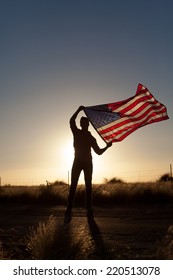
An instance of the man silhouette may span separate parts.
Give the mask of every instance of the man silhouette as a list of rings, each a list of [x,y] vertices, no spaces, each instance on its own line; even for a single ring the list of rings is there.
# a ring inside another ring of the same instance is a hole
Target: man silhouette
[[[105,152],[108,148],[112,146],[112,143],[108,143],[105,148],[100,148],[97,143],[95,138],[91,134],[88,130],[89,122],[88,118],[84,117],[80,118],[80,123],[81,129],[78,129],[76,125],[76,119],[80,111],[84,110],[84,106],[80,106],[70,119],[70,127],[72,131],[74,139],[74,145],[75,155],[71,173],[71,182],[68,200],[67,208],[65,212],[65,217],[64,222],[66,223],[70,222],[71,218],[71,213],[75,196],[76,189],[81,171],[83,170],[84,174],[85,183],[86,189],[86,199],[87,217],[89,218],[93,217],[92,202],[92,174],[93,168],[92,161],[91,148],[99,155]]]

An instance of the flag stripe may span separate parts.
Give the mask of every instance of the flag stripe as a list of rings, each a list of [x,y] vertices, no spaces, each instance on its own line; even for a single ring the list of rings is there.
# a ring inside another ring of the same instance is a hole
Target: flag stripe
[[[143,105],[152,104],[152,106],[162,106],[162,104],[161,104],[154,99],[151,95],[149,99],[147,95],[147,97],[142,94],[139,96],[138,94],[138,96],[133,98],[133,100],[132,100],[126,104],[112,111],[115,111],[121,113],[127,113],[128,111],[130,112],[137,109],[138,108]]]
[[[151,116],[147,116],[142,122],[140,121],[139,120],[138,125],[133,126],[131,122],[131,124],[127,124],[127,122],[118,129],[119,128],[114,128],[114,129],[111,127],[106,131],[103,133],[101,130],[100,133],[103,138],[107,140],[112,138],[113,136],[115,137],[116,135],[116,141],[120,141],[126,137],[128,135],[134,131],[138,128],[148,124],[150,124],[154,122],[158,122],[165,119],[166,121],[167,117],[166,113],[165,112],[165,116],[159,117],[161,116],[154,116],[156,117]]]
[[[111,125],[105,129],[104,130],[100,129],[99,132],[103,134],[107,132],[107,131],[111,129],[111,130],[115,130],[120,128],[121,129],[125,129],[125,127],[133,126],[135,127],[140,125],[141,122],[141,124],[146,121],[147,121],[147,118],[152,118],[154,122],[155,119],[164,117],[164,114],[161,115],[163,116],[157,115],[153,116],[151,113],[150,115],[144,116],[143,117],[143,118],[137,120],[133,118],[132,117],[130,121],[128,118],[122,118],[121,124],[120,122],[119,125],[115,124],[116,125]],[[135,120],[135,124],[134,122]],[[166,113],[165,114],[166,116]]]
[[[136,95],[123,101],[107,104],[95,106],[86,107],[85,111],[91,122],[97,131],[103,139],[107,142],[114,142],[122,140],[137,129],[148,124],[168,119],[167,111],[165,106],[157,101],[147,88],[140,84],[139,83],[136,93]],[[111,116],[111,118],[107,119],[107,110]],[[102,110],[98,113],[100,107]],[[96,124],[96,116],[97,118],[97,127]]]
[[[125,112],[129,110],[135,106],[139,103],[141,102],[145,102],[149,100],[148,96],[144,95],[146,94],[141,94],[139,97],[139,95],[134,97],[126,103],[121,105],[120,107],[118,106],[117,108],[116,105],[113,105],[111,109],[112,109],[112,111],[125,113]],[[109,106],[110,108],[112,104],[110,104]]]
[[[103,139],[105,139],[106,142],[116,142],[121,141],[125,138],[130,134],[136,130],[137,129],[136,127],[134,128],[129,128],[129,130],[125,131],[124,130],[121,134],[120,132],[117,136],[115,133],[110,136],[107,137],[106,135]],[[163,118],[158,119],[160,118],[158,118],[157,122],[164,120]],[[153,123],[153,121],[149,122],[148,121],[145,125]],[[143,126],[139,126],[138,128],[139,128]],[[166,117],[165,120],[167,119]],[[113,140],[111,139],[114,138]]]
[[[134,124],[137,122],[135,121],[141,120],[144,116],[145,118],[146,114],[150,114],[154,113],[155,114],[159,114],[161,117],[165,112],[165,110],[163,110],[160,114],[160,110],[158,109],[153,110],[152,106],[148,105],[149,106],[146,106],[144,110],[140,112],[141,111],[137,111],[140,113],[136,114],[135,113],[134,111],[133,114],[130,115],[126,117],[126,116],[121,118],[116,121],[112,122],[111,124],[111,127],[118,127],[123,125],[124,123],[131,122]],[[98,128],[99,131],[103,131],[107,129],[110,125],[108,124],[104,126],[103,126],[100,128]]]
[[[149,100],[145,98],[140,98],[140,99],[132,103],[127,107],[122,110],[119,111],[120,113],[125,114],[129,113],[129,114],[133,112],[133,111],[137,111],[137,109],[142,109],[142,106],[147,106],[149,105],[153,107],[161,106],[161,104],[159,103],[152,103],[150,98],[150,100]]]

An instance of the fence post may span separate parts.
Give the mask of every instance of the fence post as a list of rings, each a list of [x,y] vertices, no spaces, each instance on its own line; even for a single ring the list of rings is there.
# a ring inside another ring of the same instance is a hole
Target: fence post
[[[69,186],[69,170],[68,172],[68,188]]]
[[[170,164],[170,174],[171,182],[173,182],[172,171],[172,164]]]

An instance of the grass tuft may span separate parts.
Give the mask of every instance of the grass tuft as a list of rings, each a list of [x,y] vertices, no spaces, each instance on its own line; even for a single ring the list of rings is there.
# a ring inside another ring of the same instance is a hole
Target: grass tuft
[[[31,256],[32,259],[45,259],[50,255],[49,252],[50,252],[52,248],[52,244],[54,243],[56,228],[56,219],[55,217],[51,215],[49,218],[47,223],[41,222],[40,221],[36,229],[32,228],[30,230],[30,234],[28,235],[26,243],[27,243],[27,250]]]
[[[69,226],[65,227],[64,225],[59,226],[55,217],[51,215],[47,222],[39,222],[38,226],[35,229],[33,228],[30,229],[30,233],[26,239],[26,249],[28,252],[31,259],[36,260],[40,260],[45,259],[49,260],[58,259],[77,259],[80,253],[81,241],[75,238],[74,239]]]

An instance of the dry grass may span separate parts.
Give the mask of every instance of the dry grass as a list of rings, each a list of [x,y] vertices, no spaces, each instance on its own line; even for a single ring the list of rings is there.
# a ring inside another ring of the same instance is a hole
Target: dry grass
[[[164,182],[132,183],[123,183],[110,183],[93,185],[93,190],[94,204],[98,205],[124,203],[167,203],[173,201],[173,185],[171,185],[171,182]],[[59,185],[37,186],[10,186],[2,187],[0,194],[0,202],[11,203],[22,203],[26,204],[33,203],[31,204],[37,203],[37,204],[41,203],[53,205],[53,204],[60,205],[65,205],[66,203],[69,190],[68,186],[64,184]],[[77,189],[75,202],[76,206],[84,205],[85,195],[85,189],[84,185],[79,185]]]
[[[39,222],[39,223],[36,229],[32,228],[30,230],[30,234],[28,235],[26,243],[27,243],[27,250],[31,256],[32,259],[42,259],[49,258],[52,250],[52,247],[55,241],[56,225],[56,219],[55,217],[51,215],[48,220],[47,223]]]
[[[69,227],[61,226],[58,227],[57,221],[55,217],[50,215],[48,221],[44,222],[39,222],[38,227],[30,229],[30,234],[26,238],[26,244],[27,248],[25,249],[29,252],[30,259],[38,260],[47,259],[51,260],[54,259],[76,259],[80,251],[80,240],[76,240],[76,239],[72,237],[72,234]]]
[[[173,201],[173,187],[170,182],[161,182],[163,183],[157,182],[150,182],[146,183],[120,183],[110,184],[96,185],[94,189],[95,200],[97,204],[97,201],[104,203],[104,201],[110,203],[145,203],[166,203],[172,201]]]
[[[47,185],[49,186],[9,186],[1,187],[0,196],[0,202],[19,203],[23,203],[25,204],[30,203],[34,204],[35,203],[40,203],[57,204],[57,203],[61,204],[65,203],[66,198],[68,190],[67,186],[66,185],[56,186],[51,186]]]

